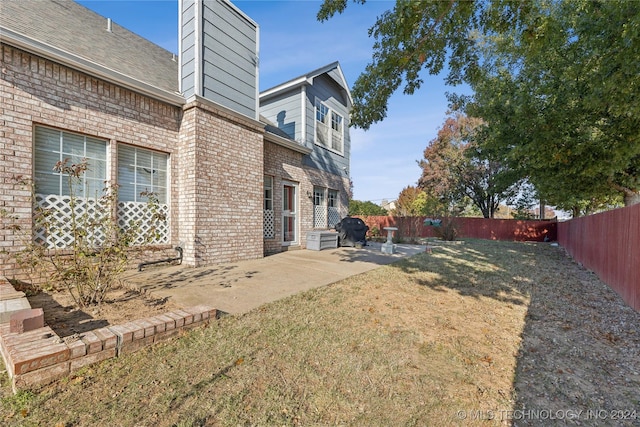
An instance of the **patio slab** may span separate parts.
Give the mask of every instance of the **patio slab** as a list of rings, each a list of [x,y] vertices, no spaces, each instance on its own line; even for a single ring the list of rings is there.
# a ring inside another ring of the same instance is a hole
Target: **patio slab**
[[[230,314],[239,314],[248,312],[264,304],[307,290],[327,285],[425,251],[426,246],[398,244],[396,253],[391,255],[382,253],[380,243],[373,243],[361,249],[347,247],[320,251],[306,250],[294,250],[273,255],[260,259],[195,268],[180,266],[148,266],[141,272],[132,272],[126,275],[125,280],[129,285],[151,293],[157,297],[167,297],[176,304],[184,307],[202,304],[208,305]]]

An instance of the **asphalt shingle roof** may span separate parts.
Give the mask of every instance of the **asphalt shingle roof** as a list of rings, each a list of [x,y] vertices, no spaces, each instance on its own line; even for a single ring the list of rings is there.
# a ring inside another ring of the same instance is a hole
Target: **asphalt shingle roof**
[[[96,63],[119,73],[161,89],[173,92],[178,91],[178,63],[173,57],[172,53],[113,22],[111,33],[107,29],[107,19],[98,14],[71,0],[0,0],[0,25],[17,33]]]

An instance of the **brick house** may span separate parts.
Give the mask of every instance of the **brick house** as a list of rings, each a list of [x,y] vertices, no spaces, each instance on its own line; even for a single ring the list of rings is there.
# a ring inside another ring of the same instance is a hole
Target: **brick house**
[[[121,223],[146,216],[144,191],[153,191],[167,217],[154,244],[155,249],[170,251],[177,245],[183,247],[185,265],[198,266],[254,258],[305,246],[308,230],[329,228],[347,214],[350,147],[348,121],[351,97],[339,64],[333,63],[259,94],[258,83],[259,26],[227,0],[180,0],[179,52],[177,56],[70,0],[44,0],[36,2],[2,1],[0,13],[1,59],[0,208],[14,217],[38,241],[51,247],[63,247],[70,241],[64,230],[69,200],[63,177],[51,169],[58,160],[86,158],[90,168],[83,178],[80,203],[83,209],[96,209],[95,196],[107,182],[119,185],[117,216]],[[42,235],[32,225],[32,192],[14,183],[16,175],[33,179],[37,203],[54,211],[61,225],[59,233]],[[11,277],[19,273],[11,256],[24,245],[13,229],[0,229],[0,248],[7,253],[0,274]]]

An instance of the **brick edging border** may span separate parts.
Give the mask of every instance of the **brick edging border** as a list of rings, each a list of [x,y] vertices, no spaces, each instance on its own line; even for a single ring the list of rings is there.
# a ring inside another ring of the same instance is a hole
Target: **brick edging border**
[[[61,339],[48,325],[24,333],[11,332],[9,322],[0,323],[0,350],[15,394],[18,390],[37,388],[62,378],[87,365],[134,352],[158,342],[172,338],[187,330],[207,325],[218,317],[218,310],[204,305],[198,305],[150,317],[143,318],[82,333],[78,336]]]

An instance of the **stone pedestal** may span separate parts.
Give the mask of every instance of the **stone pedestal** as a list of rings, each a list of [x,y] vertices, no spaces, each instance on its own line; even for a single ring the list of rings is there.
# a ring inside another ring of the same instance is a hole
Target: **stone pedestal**
[[[398,230],[398,228],[396,227],[384,227],[384,230],[387,230],[387,240],[386,242],[382,244],[381,250],[382,252],[387,254],[391,254],[395,253],[396,249],[396,245],[392,242],[393,232]]]

